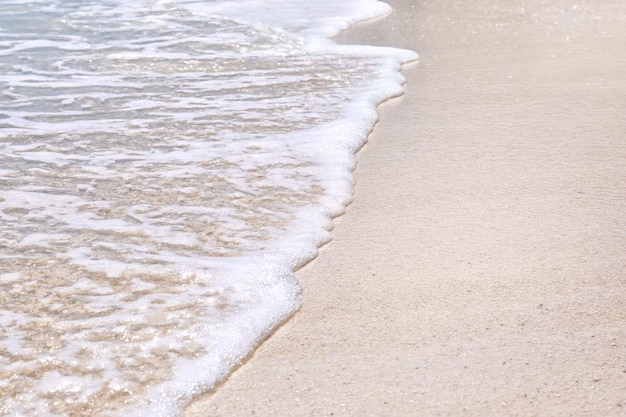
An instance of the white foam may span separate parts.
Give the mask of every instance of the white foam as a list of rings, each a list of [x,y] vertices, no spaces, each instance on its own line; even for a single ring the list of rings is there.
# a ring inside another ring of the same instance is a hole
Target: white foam
[[[280,28],[288,32],[304,36],[311,36],[329,38],[343,30],[360,21],[376,17],[389,13],[391,9],[388,4],[373,0],[356,0],[337,2],[324,1],[320,2],[309,1],[305,2],[297,0],[283,0],[278,7],[268,6],[267,2],[260,0],[226,1],[214,2],[201,2],[190,0],[185,2],[185,6],[198,13],[209,15],[219,15],[228,17],[234,20],[250,23],[261,23],[276,28]]]

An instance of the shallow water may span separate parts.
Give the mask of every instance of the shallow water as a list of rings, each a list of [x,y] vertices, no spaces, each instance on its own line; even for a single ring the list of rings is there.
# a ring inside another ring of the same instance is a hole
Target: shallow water
[[[4,415],[175,415],[192,394],[209,387],[224,376],[261,339],[299,306],[299,289],[292,271],[315,256],[317,247],[330,238],[331,218],[341,213],[350,198],[354,155],[376,119],[375,104],[401,92],[400,63],[415,58],[411,52],[383,48],[338,46],[324,38],[358,20],[387,12],[387,7],[374,1],[301,5],[294,1],[233,3],[225,1],[50,1],[12,0],[0,4],[0,285],[6,298],[0,309],[0,412]]]

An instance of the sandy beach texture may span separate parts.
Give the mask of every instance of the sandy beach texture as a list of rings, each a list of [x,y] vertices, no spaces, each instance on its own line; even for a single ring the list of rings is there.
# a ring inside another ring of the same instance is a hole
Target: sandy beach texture
[[[405,96],[381,106],[381,120],[359,155],[354,202],[336,222],[333,241],[322,249],[319,257],[297,273],[304,290],[303,308],[271,337],[219,388],[198,398],[185,410],[186,416],[626,416],[626,5],[623,1],[523,0],[514,2],[486,0],[392,0],[395,13],[385,19],[358,26],[341,37],[343,42],[370,43],[414,49],[421,55],[419,63],[405,69],[408,83]]]

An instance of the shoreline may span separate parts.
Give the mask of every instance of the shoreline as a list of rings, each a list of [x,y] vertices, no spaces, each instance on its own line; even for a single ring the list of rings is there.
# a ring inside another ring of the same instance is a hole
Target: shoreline
[[[443,415],[617,415],[626,413],[626,351],[625,230],[626,174],[623,114],[626,91],[626,9],[606,0],[581,8],[572,0],[549,7],[536,0],[525,1],[522,9],[480,0],[472,5],[452,0],[435,3],[393,0],[393,14],[355,26],[336,37],[340,43],[362,43],[410,49],[421,55],[418,63],[405,67],[405,95],[379,105],[379,119],[366,145],[359,151],[354,198],[345,214],[334,220],[333,240],[321,248],[318,257],[296,273],[304,292],[301,309],[275,332],[212,394],[199,396],[185,410],[184,416]]]

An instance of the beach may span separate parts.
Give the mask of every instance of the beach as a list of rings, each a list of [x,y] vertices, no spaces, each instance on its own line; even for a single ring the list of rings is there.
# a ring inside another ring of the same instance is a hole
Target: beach
[[[0,290],[5,296],[0,307],[0,416],[178,416],[193,396],[224,380],[253,350],[301,307],[301,289],[295,272],[317,256],[319,247],[331,240],[332,219],[342,214],[353,196],[353,172],[358,152],[378,118],[377,105],[403,93],[402,64],[415,61],[418,55],[406,49],[337,44],[328,39],[359,22],[389,14],[392,7],[376,0],[247,1],[211,0],[73,2],[64,0],[7,0],[0,3],[0,260]]]
[[[185,410],[184,416],[435,416],[544,415],[607,416],[626,415],[626,232],[626,121],[626,4],[605,0],[592,2],[527,0],[513,4],[483,0],[472,1],[389,1],[395,12],[385,18],[359,25],[337,38],[341,43],[361,43],[407,48],[420,53],[420,62],[405,67],[406,94],[379,107],[380,120],[358,155],[354,199],[343,216],[336,218],[332,241],[322,248],[318,257],[296,273],[303,290],[302,307],[217,388],[196,398]]]

